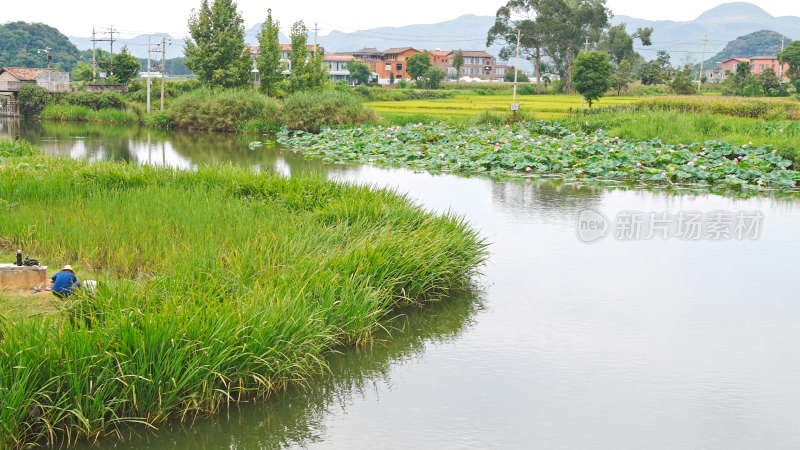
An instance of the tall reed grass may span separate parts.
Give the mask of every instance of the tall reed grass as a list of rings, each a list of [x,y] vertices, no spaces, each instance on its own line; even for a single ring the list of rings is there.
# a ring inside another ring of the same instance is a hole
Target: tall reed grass
[[[175,99],[170,107],[169,114],[172,125],[181,128],[199,129],[213,131],[235,131],[240,124],[246,122],[254,120],[278,122],[281,105],[273,99],[265,97],[251,90],[218,90],[198,89],[186,93]]]
[[[378,121],[378,115],[369,107],[364,105],[359,96],[349,93],[332,90],[320,90],[318,91],[309,91],[292,94],[285,98],[283,105],[282,120],[285,126],[291,130],[299,130],[316,133],[324,126],[332,126],[355,125]]]
[[[88,163],[34,156],[12,156],[0,165],[0,196],[17,202],[14,208],[0,208],[0,243],[5,249],[21,247],[53,266],[71,263],[81,276],[101,279],[96,295],[80,295],[64,304],[62,314],[19,320],[0,318],[0,447],[21,447],[36,443],[67,443],[108,434],[124,423],[160,424],[168,418],[215,412],[225,404],[266,393],[321,369],[320,355],[333,346],[366,343],[384,316],[396,306],[440,297],[468,286],[471,275],[485,257],[485,244],[461,218],[429,214],[398,193],[310,178],[287,178],[229,167],[209,167],[186,172],[116,163]]]
[[[66,122],[87,122],[110,123],[137,123],[139,119],[135,113],[128,111],[111,108],[107,108],[98,110],[94,110],[84,106],[68,104],[53,104],[47,106],[42,112],[40,116],[42,119]]]

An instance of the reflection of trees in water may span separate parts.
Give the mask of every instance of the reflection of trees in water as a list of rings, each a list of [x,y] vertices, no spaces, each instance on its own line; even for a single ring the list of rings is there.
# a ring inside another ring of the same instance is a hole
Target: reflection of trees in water
[[[503,210],[516,216],[523,214],[550,216],[551,215],[577,215],[584,209],[596,207],[601,202],[603,195],[602,189],[597,186],[572,184],[559,179],[548,180],[544,179],[531,179],[531,181],[513,179],[492,183],[492,196],[495,204]]]
[[[375,387],[375,380],[390,381],[392,365],[421,353],[428,342],[448,342],[454,340],[473,324],[475,315],[482,307],[480,301],[469,295],[428,305],[423,308],[408,308],[387,324],[391,334],[380,333],[369,347],[356,349],[348,348],[327,357],[330,371],[310,379],[306,387],[295,387],[272,395],[262,403],[248,404],[222,412],[217,416],[192,424],[190,419],[183,423],[173,422],[164,425],[160,432],[124,430],[123,435],[128,442],[115,446],[119,448],[167,448],[225,448],[238,449],[261,448],[282,448],[288,446],[302,446],[323,440],[325,420],[330,410],[346,408],[350,400]]]

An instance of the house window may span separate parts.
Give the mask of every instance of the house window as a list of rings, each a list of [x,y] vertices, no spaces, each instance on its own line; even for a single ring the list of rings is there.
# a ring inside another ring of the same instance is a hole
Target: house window
[[[760,65],[759,66],[759,70],[762,71],[764,70],[764,65],[762,64]]]
[[[396,69],[399,73],[400,72],[403,70],[403,65],[401,63],[397,63],[399,64],[396,64]]]

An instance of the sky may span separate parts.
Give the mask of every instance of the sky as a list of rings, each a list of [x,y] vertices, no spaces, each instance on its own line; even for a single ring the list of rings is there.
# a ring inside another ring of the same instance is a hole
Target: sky
[[[295,0],[291,1],[239,0],[237,3],[247,29],[265,19],[267,8],[272,7],[274,17],[281,22],[281,28],[287,36],[292,22],[303,19],[311,29],[316,21],[323,36],[332,30],[348,32],[384,26],[399,26],[420,23],[434,23],[452,19],[465,14],[493,15],[507,0],[403,0],[388,7],[389,2],[368,2],[364,0]],[[166,32],[180,38],[187,34],[187,23],[191,10],[200,6],[200,0],[140,0],[128,3],[93,0],[88,1],[36,0],[34,4],[17,1],[6,1],[0,11],[0,23],[13,21],[42,22],[55,27],[68,36],[90,36],[92,27],[105,28],[111,25],[122,32],[124,38],[139,34]],[[607,5],[615,14],[647,19],[692,20],[705,11],[725,1],[721,0],[673,0],[662,2],[642,0],[607,0]],[[792,15],[800,17],[800,0],[750,0],[774,16]]]

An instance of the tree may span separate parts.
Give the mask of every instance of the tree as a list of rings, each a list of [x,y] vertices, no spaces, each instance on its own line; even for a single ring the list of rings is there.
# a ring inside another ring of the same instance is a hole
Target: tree
[[[607,53],[600,51],[584,51],[579,54],[574,63],[573,81],[576,89],[587,101],[591,109],[593,101],[599,99],[610,88],[610,78],[612,74],[612,67]]]
[[[113,60],[113,66],[108,68],[113,70],[113,75],[110,80],[119,84],[128,84],[137,74],[141,66],[140,62],[133,56],[128,53],[127,47],[123,47],[122,51],[118,54],[114,55]]]
[[[672,71],[669,54],[664,51],[658,51],[656,59],[652,61],[642,64],[639,73],[640,81],[645,85],[650,85],[663,83],[670,79]]]
[[[188,25],[191,38],[185,41],[185,64],[188,69],[195,73],[199,81],[207,87],[236,87],[249,85],[250,80],[251,58],[245,50],[243,19],[232,0],[212,0],[213,4],[209,6],[208,0],[202,0],[200,10],[193,10]]]
[[[771,96],[783,96],[787,95],[786,89],[784,87],[772,67],[768,67],[757,77],[766,95]]]
[[[430,89],[438,89],[441,87],[441,83],[446,77],[446,73],[440,68],[435,66],[431,66],[423,73],[422,78],[422,84],[425,88]]]
[[[642,45],[647,46],[651,45],[652,28],[638,28],[636,32],[630,35],[626,31],[626,26],[625,23],[610,27],[601,40],[599,47],[605,49],[609,54],[610,59],[617,67],[624,60],[633,60],[635,53],[633,44],[635,39],[640,39]]]
[[[453,58],[452,66],[455,68],[456,72],[456,77],[455,75],[456,80],[460,78],[461,70],[464,64],[464,58],[463,53],[460,48],[455,54]]]
[[[580,51],[585,39],[596,42],[599,40],[601,32],[608,24],[610,12],[605,5],[605,0],[539,0],[539,15],[537,22],[545,37],[543,44],[545,51],[553,62],[561,77],[566,82],[565,87],[567,92],[572,92],[572,69],[574,56]]]
[[[789,66],[788,70],[785,75],[787,75],[795,84],[800,78],[800,41],[791,41],[777,56],[779,61],[783,64],[788,64]]]
[[[530,80],[527,75],[519,71],[516,71],[517,77],[517,81],[526,83],[530,81]],[[515,81],[514,80],[515,70],[510,70],[506,75],[506,81],[511,82]],[[539,93],[541,92],[536,92]]]
[[[308,82],[308,87],[313,88],[319,88],[326,87],[329,82],[329,74],[328,67],[324,62],[324,54],[322,50],[319,46],[315,46],[312,55],[308,58],[307,69],[309,75]]]
[[[500,52],[501,59],[508,60],[517,50],[517,39],[519,35],[519,50],[525,58],[533,62],[537,72],[537,94],[541,94],[541,73],[539,69],[541,65],[542,50],[546,37],[542,23],[539,19],[541,15],[540,11],[543,0],[509,0],[507,4],[497,10],[495,22],[488,32],[487,41],[487,47],[499,41],[504,45]]]
[[[684,95],[697,94],[697,89],[693,81],[691,80],[690,75],[692,71],[692,67],[688,64],[683,70],[676,73],[676,74],[669,84],[670,87],[675,94]]]
[[[260,54],[256,60],[261,81],[260,88],[267,96],[279,96],[281,92],[281,87],[284,81],[284,76],[282,73],[284,66],[281,60],[281,50],[279,42],[279,22],[273,19],[271,9],[268,9],[268,17],[263,23],[258,37]]]
[[[307,29],[303,21],[297,21],[292,26],[290,35],[291,45],[291,49],[289,52],[289,68],[290,72],[289,79],[289,92],[296,92],[306,88],[309,84],[309,77],[307,65],[308,56],[307,41]]]
[[[346,64],[346,68],[350,73],[350,78],[356,83],[354,84],[363,85],[367,84],[372,73],[368,65],[361,61],[348,61]]]
[[[419,79],[431,66],[430,54],[422,52],[413,55],[409,57],[406,63],[407,67],[407,73],[415,80]]]
[[[620,96],[622,88],[626,90],[631,77],[632,66],[629,60],[622,60],[617,68],[616,72],[611,78],[610,82],[612,87],[617,90],[617,95]]]

